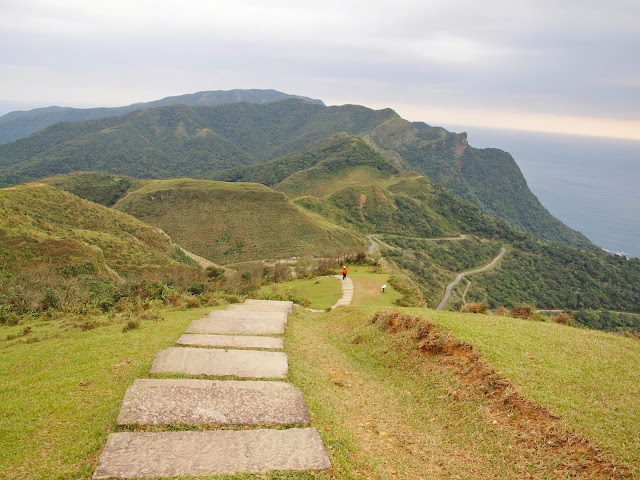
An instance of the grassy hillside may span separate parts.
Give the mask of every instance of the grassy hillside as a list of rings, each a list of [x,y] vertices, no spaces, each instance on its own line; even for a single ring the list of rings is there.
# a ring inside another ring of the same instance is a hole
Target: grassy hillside
[[[473,203],[488,213],[548,241],[559,241],[583,248],[594,248],[584,236],[570,229],[549,214],[530,191],[514,160],[507,153],[492,149],[477,150],[468,145],[464,134],[457,135],[440,128],[405,121],[389,108],[377,111],[354,105],[328,107],[298,98],[264,104],[236,103],[208,107],[176,105],[134,112],[118,117],[85,122],[56,124],[27,138],[0,147],[0,186],[31,180],[39,177],[82,170],[96,170],[142,178],[170,178],[174,177],[221,178],[219,172],[239,167],[260,164],[277,158],[306,152],[312,144],[342,132],[362,138],[398,168],[420,172],[460,197]]]
[[[187,274],[195,268],[192,261],[161,231],[125,214],[82,199],[44,184],[32,184],[0,189],[0,297],[0,304],[12,305],[19,310],[27,310],[60,302],[81,303],[102,288],[123,278],[139,278],[144,276],[148,279]]]
[[[312,420],[329,446],[337,478],[459,478],[471,479],[506,478],[562,479],[569,478],[632,478],[640,465],[636,389],[640,344],[632,339],[555,325],[484,316],[442,313],[421,309],[399,310],[399,315],[372,316],[379,309],[358,307],[320,315],[298,313],[287,333],[292,380],[302,388],[311,410]]]
[[[297,308],[287,324],[285,346],[289,361],[289,381],[301,389],[332,463],[332,472],[275,473],[264,477],[281,480],[376,479],[384,480],[517,478],[546,479],[634,479],[640,468],[639,403],[640,342],[616,335],[502,317],[439,312],[427,309],[388,309],[391,299],[368,283],[375,276],[375,285],[388,281],[388,275],[362,267],[352,270],[358,306],[340,308],[329,313],[309,313]],[[17,480],[90,478],[108,434],[117,430],[115,421],[127,386],[136,378],[146,377],[156,351],[173,343],[193,320],[209,312],[210,308],[181,311],[154,307],[136,329],[123,330],[124,315],[93,318],[98,327],[86,330],[72,327],[77,318],[62,315],[13,326],[0,325],[0,476]],[[31,331],[24,339],[37,337],[37,341],[4,340],[5,336],[22,332],[28,325]],[[320,297],[326,297],[325,285],[307,282],[303,288],[309,293],[316,284]],[[215,479],[246,480],[254,476],[229,474]]]
[[[218,263],[232,263],[240,261],[308,255],[321,256],[352,252],[365,246],[365,242],[346,230],[307,213],[287,200],[285,195],[262,185],[241,183],[227,183],[201,180],[180,179],[163,181],[149,181],[116,204],[116,208],[160,228],[191,252]]]
[[[423,176],[403,172],[387,160],[360,138],[342,134],[299,155],[293,155],[264,164],[235,170],[237,178],[251,178],[262,183],[272,184],[276,190],[282,191],[297,204],[326,218],[333,222],[362,233],[398,233],[428,236],[457,235],[461,232],[476,232],[488,235],[510,232],[509,227],[489,217],[476,207],[455,197]]]

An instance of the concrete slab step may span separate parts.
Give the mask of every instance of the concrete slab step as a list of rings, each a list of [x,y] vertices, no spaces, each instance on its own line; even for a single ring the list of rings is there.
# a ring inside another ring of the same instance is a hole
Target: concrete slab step
[[[187,425],[274,425],[278,424],[301,425],[310,423],[306,402],[301,392],[290,383],[267,381],[218,381],[187,379],[138,379],[127,389],[117,421],[118,425],[166,425],[170,424]]]
[[[275,306],[275,305],[283,307],[287,307],[288,313],[292,313],[293,307],[293,301],[287,301],[265,300],[252,299],[248,299],[243,303],[247,305],[253,304],[251,305]]]
[[[206,347],[231,348],[238,349],[258,349],[281,350],[284,348],[284,339],[282,338],[263,336],[233,335],[195,334],[184,334],[177,340],[176,344],[183,346]]]
[[[288,314],[291,313],[290,308],[286,305],[255,304],[253,303],[244,303],[242,304],[232,304],[228,306],[227,311],[250,311],[273,312],[280,312]]]
[[[282,352],[272,352],[248,350],[231,350],[209,349],[190,347],[174,347],[158,351],[151,369],[151,374],[166,373],[192,375],[225,376],[234,376],[244,378],[272,378],[281,379],[286,377],[288,370],[287,355]]]
[[[110,433],[93,479],[171,477],[238,473],[242,472],[257,473],[278,470],[300,471],[330,469],[331,465],[319,435],[314,428],[275,430],[177,432],[142,433]]]
[[[280,335],[284,334],[286,319],[281,316],[278,318],[259,318],[240,315],[248,312],[226,312],[222,311],[218,313],[235,313],[235,315],[218,315],[199,319],[192,322],[187,329],[186,333],[223,334],[239,334],[262,335]]]
[[[208,318],[213,318],[236,319],[261,321],[266,320],[282,320],[287,322],[288,312],[284,311],[270,311],[256,310],[243,309],[239,310],[214,310],[209,313]]]

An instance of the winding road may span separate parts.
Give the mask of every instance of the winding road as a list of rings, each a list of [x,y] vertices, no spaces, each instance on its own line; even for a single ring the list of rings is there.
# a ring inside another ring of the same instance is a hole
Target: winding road
[[[457,237],[449,237],[429,238],[413,236],[398,235],[390,234],[371,234],[366,236],[369,241],[369,245],[366,250],[366,253],[369,254],[373,252],[377,244],[374,240],[375,237],[382,236],[386,236],[407,238],[411,238],[428,241],[458,241],[467,239],[467,235],[463,234]]]
[[[500,251],[496,257],[488,264],[480,268],[464,272],[457,274],[455,278],[451,283],[447,285],[445,289],[445,293],[442,299],[436,307],[435,310],[442,310],[448,301],[449,300],[452,288],[459,283],[464,276],[472,274],[481,272],[493,267],[506,252],[506,248],[502,247]]]
[[[457,274],[454,280],[446,286],[444,296],[436,307],[435,310],[442,310],[448,301],[450,297],[453,287],[459,283],[465,276],[485,271],[493,267],[506,252],[506,248],[502,247],[500,251],[492,261],[486,265],[482,267]],[[368,254],[372,253],[377,245],[375,238],[382,235],[395,236],[405,236],[400,235],[384,234],[371,234],[366,236],[369,241],[369,245],[366,250],[367,255]],[[405,237],[407,238],[415,238],[423,240],[434,241],[444,240],[445,241],[458,241],[467,239],[467,235],[461,234],[460,236],[456,237],[433,238],[413,237]],[[468,289],[470,285],[467,285],[467,289],[465,291],[465,296]]]

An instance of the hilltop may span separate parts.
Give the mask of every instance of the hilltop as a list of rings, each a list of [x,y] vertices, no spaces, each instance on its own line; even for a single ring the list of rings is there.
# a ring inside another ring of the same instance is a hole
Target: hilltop
[[[101,171],[138,178],[220,178],[236,168],[260,164],[291,155],[302,154],[318,142],[343,132],[360,138],[397,168],[425,175],[454,194],[478,206],[485,212],[548,241],[558,241],[582,248],[596,249],[584,236],[570,229],[552,216],[529,190],[519,169],[510,154],[494,149],[475,149],[467,144],[466,135],[451,133],[441,128],[405,121],[391,109],[373,110],[355,105],[328,107],[302,99],[288,99],[265,104],[233,103],[213,107],[174,105],[133,112],[122,116],[78,123],[59,123],[24,139],[0,146],[0,184],[5,186],[46,176],[82,170]]]
[[[296,204],[360,235],[376,234],[381,241],[381,255],[391,264],[413,279],[428,304],[435,308],[445,287],[459,272],[487,264],[506,245],[510,251],[494,269],[472,279],[467,294],[467,302],[487,302],[491,308],[513,307],[524,302],[543,308],[606,308],[614,310],[637,311],[640,304],[640,261],[616,257],[595,251],[584,251],[560,244],[543,242],[485,214],[480,208],[453,195],[424,176],[400,170],[361,138],[340,133],[327,141],[318,142],[304,151],[265,163],[223,172],[219,177],[227,180],[260,182],[283,192]],[[463,304],[462,294],[467,284],[463,283],[450,307],[458,309]],[[467,238],[454,241],[433,241],[443,237],[457,237],[462,234]]]
[[[274,259],[304,256],[334,256],[363,249],[366,244],[364,240],[345,229],[330,223],[299,208],[288,200],[284,194],[263,185],[247,183],[232,183],[187,179],[146,181],[115,204],[114,208],[123,211],[163,230],[174,240],[192,252],[217,263],[232,263],[251,260]]]

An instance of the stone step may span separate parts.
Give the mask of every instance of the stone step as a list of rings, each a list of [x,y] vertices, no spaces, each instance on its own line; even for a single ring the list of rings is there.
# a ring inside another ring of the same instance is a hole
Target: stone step
[[[263,335],[280,335],[284,334],[286,322],[286,316],[282,319],[282,314],[278,313],[279,317],[262,318],[255,316],[245,315],[248,313],[254,314],[263,312],[218,311],[219,315],[212,316],[211,316],[192,321],[187,329],[186,333],[216,334],[240,334]],[[234,315],[220,315],[223,314],[236,314]]]
[[[232,348],[241,349],[259,349],[282,350],[284,347],[284,339],[275,337],[257,336],[241,335],[243,336],[229,335],[199,334],[184,334],[177,340],[176,344],[183,346],[206,347]]]
[[[219,376],[233,376],[243,378],[270,378],[281,379],[286,377],[288,370],[287,355],[282,352],[272,352],[248,350],[231,350],[209,349],[190,347],[173,347],[158,351],[150,372],[152,374],[164,373],[173,374]]]
[[[93,479],[168,477],[245,473],[258,473],[276,470],[300,471],[330,469],[331,465],[320,437],[314,428],[302,429],[230,431],[194,431],[146,433],[110,433]]]
[[[289,307],[285,305],[274,305],[262,304],[244,303],[242,304],[232,304],[227,307],[227,311],[251,311],[272,312],[291,313]]]
[[[253,305],[274,306],[278,306],[287,308],[288,313],[292,313],[293,309],[293,301],[286,301],[266,300],[248,299],[243,303],[246,305]]]
[[[295,425],[309,424],[310,420],[305,400],[301,392],[291,384],[271,381],[218,381],[187,379],[138,379],[127,389],[117,421],[118,425],[247,425],[251,426],[284,424]]]
[[[258,321],[269,320],[281,320],[286,323],[288,315],[288,311],[268,311],[248,309],[241,309],[239,310],[214,310],[209,313],[208,318],[240,319],[245,320],[254,320]]]

